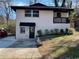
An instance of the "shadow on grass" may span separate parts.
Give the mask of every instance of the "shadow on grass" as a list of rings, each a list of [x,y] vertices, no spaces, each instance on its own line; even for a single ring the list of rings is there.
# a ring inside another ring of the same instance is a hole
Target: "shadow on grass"
[[[55,38],[60,37],[67,36],[65,35],[46,35],[48,36],[44,36],[40,37],[41,41],[51,40]]]
[[[79,28],[75,28],[75,31],[78,32],[79,32]]]
[[[79,40],[73,41],[72,40],[64,41],[64,40],[59,41],[59,43],[58,42],[56,46],[51,47],[53,50],[50,52],[53,55],[51,56],[50,54],[44,56],[43,59],[46,59],[47,58],[47,59],[79,59]],[[60,37],[60,36],[59,36]],[[53,48],[54,48],[54,49]]]
[[[66,47],[67,49],[67,51],[60,55],[54,58],[55,59],[79,59],[79,45],[75,46],[77,47]],[[61,47],[60,46],[60,48],[61,48]]]
[[[79,48],[77,47],[65,47],[63,48],[67,50],[62,54],[61,54],[58,56],[54,57],[49,54],[42,57],[44,58],[41,59],[79,59]],[[60,47],[57,47],[55,51],[61,49],[62,47],[63,46],[58,46]]]

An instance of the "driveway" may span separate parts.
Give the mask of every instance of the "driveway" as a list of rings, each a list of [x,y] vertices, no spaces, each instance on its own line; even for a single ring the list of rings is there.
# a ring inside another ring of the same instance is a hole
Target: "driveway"
[[[31,39],[21,40],[16,40],[14,36],[9,36],[11,37],[2,38],[0,41],[0,48],[36,48],[36,44],[35,39]]]
[[[11,37],[8,37],[0,39],[0,48],[6,48],[11,45],[15,43],[16,41],[14,36],[9,36]]]
[[[12,37],[7,37],[0,40],[0,59],[38,59],[42,57],[37,47],[36,48],[36,44],[35,39],[29,39],[25,40],[17,41],[14,36],[10,36]]]
[[[8,47],[10,48],[36,48],[37,47],[36,44],[35,39],[28,39],[24,40],[19,40],[17,41],[13,44]]]

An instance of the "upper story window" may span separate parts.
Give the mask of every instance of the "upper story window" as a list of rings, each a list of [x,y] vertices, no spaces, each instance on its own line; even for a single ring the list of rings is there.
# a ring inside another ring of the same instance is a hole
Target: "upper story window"
[[[25,10],[25,16],[28,17],[39,17],[39,11],[37,10]]]
[[[39,11],[37,10],[33,10],[33,17],[39,17]]]
[[[57,13],[57,17],[61,17],[61,13]]]
[[[59,12],[55,12],[54,15],[54,17],[61,17],[61,13]]]
[[[27,17],[31,17],[31,10],[25,10],[25,16]]]
[[[67,13],[65,12],[54,12],[54,17],[69,17],[68,11]]]

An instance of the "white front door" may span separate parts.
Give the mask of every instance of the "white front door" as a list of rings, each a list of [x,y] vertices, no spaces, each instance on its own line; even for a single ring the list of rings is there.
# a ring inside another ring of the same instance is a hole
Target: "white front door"
[[[29,37],[29,26],[26,26],[25,29],[25,38],[28,39]]]

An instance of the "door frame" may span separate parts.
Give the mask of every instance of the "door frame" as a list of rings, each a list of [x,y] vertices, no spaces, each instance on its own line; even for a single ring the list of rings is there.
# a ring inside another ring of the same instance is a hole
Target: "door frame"
[[[35,26],[29,26],[29,38],[35,38]],[[32,30],[33,30],[33,31],[32,32]]]

